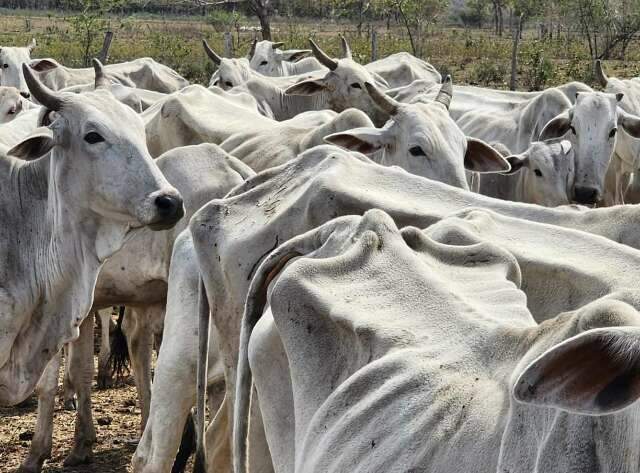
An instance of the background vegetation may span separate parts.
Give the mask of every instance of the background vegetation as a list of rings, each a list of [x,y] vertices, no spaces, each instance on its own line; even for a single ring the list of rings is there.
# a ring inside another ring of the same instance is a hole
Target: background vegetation
[[[206,83],[214,68],[202,52],[200,40],[205,37],[218,52],[224,52],[224,32],[232,33],[235,55],[246,54],[254,37],[271,36],[274,40],[286,42],[286,48],[307,48],[307,38],[314,37],[330,54],[339,55],[340,47],[337,32],[344,34],[350,42],[356,59],[363,63],[371,61],[371,37],[375,31],[379,58],[400,51],[409,51],[427,60],[444,73],[451,73],[456,82],[503,88],[509,85],[513,40],[522,26],[521,39],[517,55],[518,89],[535,90],[571,80],[593,82],[592,65],[595,58],[607,59],[607,69],[613,76],[630,77],[640,74],[638,35],[640,31],[640,0],[400,0],[247,0],[236,3],[210,3],[200,0],[182,2],[114,0],[0,0],[0,45],[22,45],[36,37],[39,42],[34,57],[54,57],[68,66],[81,67],[100,50],[104,31],[113,31],[115,35],[109,61],[116,62],[143,56],[151,56],[175,69],[193,82]],[[265,20],[270,30],[265,32]]]

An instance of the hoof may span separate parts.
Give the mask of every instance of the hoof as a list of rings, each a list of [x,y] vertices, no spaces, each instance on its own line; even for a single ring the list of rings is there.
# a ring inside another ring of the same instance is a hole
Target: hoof
[[[93,463],[93,452],[84,453],[80,453],[72,452],[63,462],[64,467],[81,465]]]
[[[16,470],[15,469],[15,473],[40,473],[42,468],[33,467],[29,467],[22,465]]]
[[[108,389],[113,387],[113,379],[110,375],[100,374],[99,373],[97,380],[97,388],[100,389]]]
[[[69,411],[76,411],[77,409],[77,402],[75,397],[64,400],[63,406],[64,410]]]

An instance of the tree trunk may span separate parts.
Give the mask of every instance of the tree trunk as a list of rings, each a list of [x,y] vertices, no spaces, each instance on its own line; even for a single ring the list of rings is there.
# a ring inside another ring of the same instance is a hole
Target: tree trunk
[[[270,25],[269,10],[267,6],[259,0],[253,3],[255,13],[259,20],[261,28],[262,34],[262,39],[270,41],[272,40],[271,33]]]
[[[494,22],[495,34],[499,36],[499,21],[498,12],[499,8],[498,4],[496,0],[495,0],[491,3],[493,3],[494,17]]]
[[[513,43],[511,63],[511,69],[510,90],[515,91],[517,86],[517,56],[523,21],[523,15],[521,15],[516,19],[517,23],[517,26],[513,32]]]

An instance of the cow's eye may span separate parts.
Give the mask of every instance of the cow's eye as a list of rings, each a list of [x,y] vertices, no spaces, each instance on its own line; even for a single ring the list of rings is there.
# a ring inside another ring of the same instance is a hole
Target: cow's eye
[[[105,141],[103,137],[99,134],[95,132],[90,132],[85,135],[84,139],[87,143],[92,144],[94,144]]]
[[[542,173],[539,169],[535,169],[534,172],[537,177],[542,177]]]
[[[576,135],[576,131],[573,125],[570,125],[570,129],[574,135]]]
[[[426,154],[420,146],[414,146],[409,149],[409,153],[413,156],[426,156]]]
[[[266,61],[263,61],[259,64],[262,66],[267,65],[268,63],[268,61],[264,60]]]
[[[361,89],[361,85],[358,83],[352,83],[350,86],[353,88],[357,89]]]
[[[2,67],[6,69],[7,68],[10,66],[7,64],[3,64],[3,66]]]
[[[214,86],[217,86],[219,82],[219,80],[215,80],[213,83]]]
[[[225,85],[228,87],[233,87],[233,86],[232,82],[228,81],[225,81]]]
[[[617,132],[617,128],[613,128],[610,132],[609,134],[609,138],[613,138],[616,134]]]

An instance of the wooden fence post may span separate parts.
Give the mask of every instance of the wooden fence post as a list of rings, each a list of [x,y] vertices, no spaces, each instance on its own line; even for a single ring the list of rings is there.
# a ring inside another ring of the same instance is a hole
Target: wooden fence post
[[[113,32],[107,31],[104,39],[102,49],[99,54],[98,58],[102,64],[107,64],[109,57],[109,51],[113,37]]]
[[[230,58],[234,57],[233,37],[231,33],[229,32],[225,32],[224,35],[224,56],[228,58]]]
[[[516,90],[517,84],[517,56],[519,43],[520,39],[523,20],[523,15],[521,14],[517,19],[517,28],[513,32],[513,43],[511,63],[511,69],[510,90]]]
[[[377,60],[378,58],[378,50],[377,31],[374,29],[372,29],[371,34],[371,60],[372,62]]]

